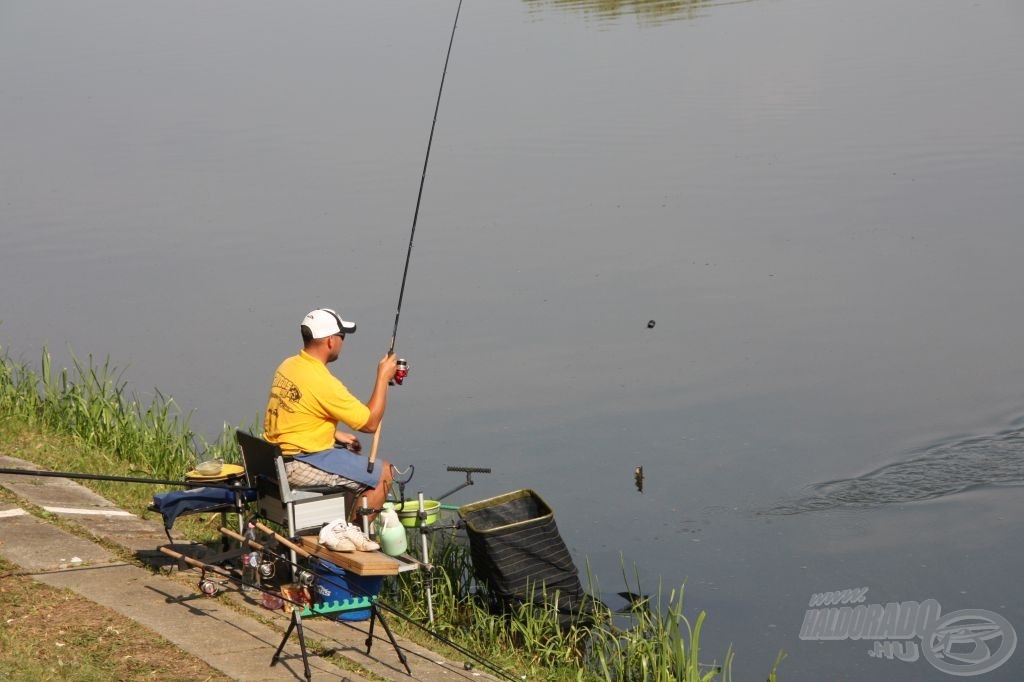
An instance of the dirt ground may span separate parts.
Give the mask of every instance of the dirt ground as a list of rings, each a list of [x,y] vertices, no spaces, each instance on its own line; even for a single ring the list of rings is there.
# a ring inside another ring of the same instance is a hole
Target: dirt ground
[[[114,612],[67,591],[43,585],[20,573],[11,565],[0,561],[0,681],[83,680],[196,680],[225,681],[229,679],[202,661],[185,653],[153,632]]]

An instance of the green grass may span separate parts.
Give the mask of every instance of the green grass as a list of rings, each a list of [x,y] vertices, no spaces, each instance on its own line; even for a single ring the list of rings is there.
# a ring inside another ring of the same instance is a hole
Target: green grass
[[[627,615],[612,614],[603,604],[597,603],[590,623],[563,627],[554,608],[526,604],[497,614],[488,607],[492,602],[485,582],[476,580],[466,543],[454,533],[431,533],[431,595],[435,619],[429,629],[518,678],[559,682],[602,680],[609,682],[705,682],[731,679],[732,650],[707,660],[699,645],[707,617],[703,611],[690,618],[685,615],[682,587],[634,604]],[[73,368],[54,370],[49,353],[44,348],[39,372],[0,356],[0,441],[12,455],[33,461],[53,470],[178,480],[196,464],[198,450],[209,450],[226,462],[239,463],[240,454],[227,424],[217,441],[209,443],[193,432],[174,400],[159,394],[147,404],[128,394],[123,374],[109,364],[74,359]],[[381,598],[417,623],[428,623],[424,575],[412,572],[387,583]],[[82,482],[129,511],[144,515],[153,493],[167,490],[163,486],[86,481]],[[205,525],[195,517],[182,518],[174,529],[196,540],[208,543],[219,536],[215,525]],[[399,621],[400,631],[438,649],[437,639]],[[765,676],[773,682],[781,655]],[[599,594],[595,581],[590,579],[590,593]]]
[[[191,430],[188,415],[183,415],[173,400],[158,393],[152,401],[144,403],[126,392],[127,383],[120,372],[107,361],[98,366],[90,355],[86,364],[73,356],[73,367],[54,370],[49,352],[43,349],[39,372],[11,362],[5,357],[0,365],[0,419],[17,423],[43,431],[72,437],[89,453],[88,461],[80,463],[98,470],[116,469],[123,475],[143,474],[161,478],[177,478],[196,464],[196,450],[208,449],[226,461],[236,462],[240,459],[237,445],[227,436],[229,429],[214,443],[207,443]]]
[[[227,424],[217,441],[210,443],[191,430],[188,415],[183,415],[174,400],[158,393],[147,403],[128,393],[124,375],[107,361],[98,365],[90,355],[86,363],[73,356],[72,368],[54,369],[49,351],[43,350],[38,371],[12,361],[5,355],[0,358],[0,438],[21,457],[56,471],[174,480],[182,480],[185,472],[195,467],[199,452],[206,451],[228,463],[241,463],[240,451]],[[167,491],[166,486],[98,481],[89,481],[87,485],[122,507],[141,516],[153,515],[146,511],[154,493]],[[182,518],[175,529],[205,542],[220,536],[215,525],[197,517]],[[47,439],[39,439],[36,434],[47,434]]]

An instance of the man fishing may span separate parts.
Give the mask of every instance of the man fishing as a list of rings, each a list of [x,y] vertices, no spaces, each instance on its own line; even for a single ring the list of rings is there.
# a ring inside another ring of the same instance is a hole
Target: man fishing
[[[341,318],[333,309],[321,308],[308,313],[300,325],[303,347],[299,353],[284,360],[274,374],[265,415],[264,439],[281,447],[289,483],[294,486],[319,486],[342,487],[367,496],[369,506],[376,509],[382,506],[393,478],[392,466],[382,459],[368,473],[367,458],[361,455],[361,443],[355,435],[340,429],[341,425],[365,433],[375,433],[380,424],[386,407],[388,387],[396,372],[396,357],[390,352],[379,361],[373,390],[367,404],[362,404],[326,367],[339,358],[346,335],[356,332],[356,324]]]

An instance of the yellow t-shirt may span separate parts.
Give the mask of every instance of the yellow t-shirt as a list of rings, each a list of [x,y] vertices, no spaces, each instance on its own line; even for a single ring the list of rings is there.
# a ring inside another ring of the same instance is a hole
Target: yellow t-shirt
[[[279,445],[284,455],[322,451],[333,447],[335,431],[339,422],[356,431],[364,426],[370,417],[369,408],[352,395],[342,382],[332,375],[325,364],[302,350],[298,355],[285,359],[277,369],[274,376],[265,415],[264,439]]]

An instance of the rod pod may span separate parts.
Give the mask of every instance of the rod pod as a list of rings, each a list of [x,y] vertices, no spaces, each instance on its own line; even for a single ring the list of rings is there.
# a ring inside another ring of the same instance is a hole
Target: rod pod
[[[418,628],[443,644],[455,650],[509,682],[520,682],[520,679],[503,670],[495,664],[485,659],[478,654],[447,638],[419,622],[407,614],[377,598],[374,602],[383,609]],[[262,532],[273,537],[281,545],[292,550],[305,559],[314,555],[261,522],[256,522],[255,527]],[[307,571],[318,580],[328,576],[314,569],[303,566],[292,560],[289,555],[271,550],[266,545],[262,545],[272,558],[281,560],[302,571]],[[354,584],[349,586],[356,596],[373,597],[365,590]],[[234,535],[234,531],[222,527],[221,531]],[[255,542],[242,538],[247,543]]]

